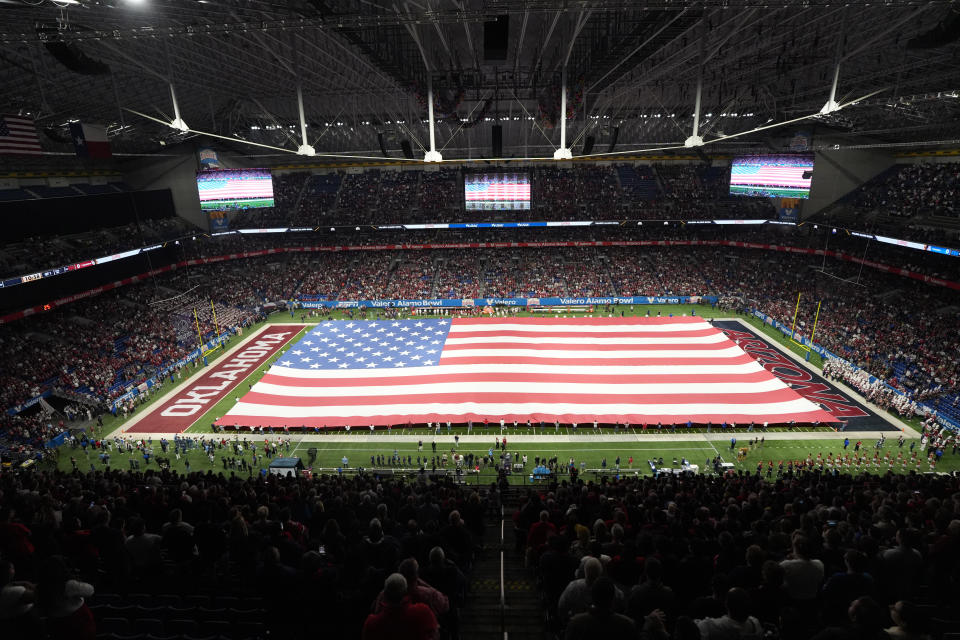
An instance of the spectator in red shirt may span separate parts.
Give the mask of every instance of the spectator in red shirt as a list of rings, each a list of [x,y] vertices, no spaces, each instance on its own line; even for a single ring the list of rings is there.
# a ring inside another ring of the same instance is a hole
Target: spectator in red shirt
[[[539,512],[539,521],[530,526],[527,541],[529,552],[534,555],[534,560],[544,548],[549,537],[557,533],[556,527],[553,523],[549,521],[549,513],[546,509]]]
[[[428,605],[421,603],[412,603],[409,598],[407,580],[399,573],[393,573],[385,580],[383,592],[383,608],[381,612],[369,615],[364,624],[362,632],[362,640],[435,640],[438,636],[438,624],[436,618]]]
[[[435,616],[439,618],[449,610],[449,602],[446,596],[423,580],[419,578],[419,566],[417,560],[411,557],[402,561],[398,568],[399,573],[404,577],[408,585],[408,597],[411,603],[424,603],[428,605]],[[374,605],[374,613],[380,613],[386,608],[385,590],[378,595]]]

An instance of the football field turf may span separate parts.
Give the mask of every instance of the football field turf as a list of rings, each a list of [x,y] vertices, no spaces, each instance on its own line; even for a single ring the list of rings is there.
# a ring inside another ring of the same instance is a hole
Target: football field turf
[[[582,431],[574,436],[568,429],[561,428],[556,440],[550,440],[550,428],[534,442],[520,443],[510,441],[516,435],[527,435],[522,427],[518,432],[506,432],[510,452],[528,455],[528,470],[532,468],[535,456],[557,457],[563,463],[573,456],[578,466],[583,462],[588,470],[599,468],[604,457],[612,469],[619,454],[623,472],[649,473],[648,459],[664,457],[665,466],[671,466],[674,458],[685,458],[702,468],[707,459],[717,455],[745,470],[755,471],[757,462],[773,460],[775,468],[779,460],[804,459],[809,455],[840,453],[843,437],[827,428],[796,430],[808,439],[818,431],[824,436],[813,440],[767,440],[763,448],[752,447],[743,463],[736,463],[736,453],[729,451],[729,440],[699,438],[680,442],[666,440],[671,436],[638,435],[612,442]],[[400,432],[377,431],[372,437],[366,429],[328,437],[291,435],[290,453],[308,461],[308,451],[315,447],[317,456],[313,468],[331,470],[341,465],[342,456],[347,455],[349,467],[370,467],[370,455],[392,456],[395,449],[399,455],[412,457],[415,466],[417,456],[425,457],[430,468],[432,432],[424,429]],[[210,424],[216,416],[223,416],[239,395],[262,376],[267,367],[260,367],[237,385],[237,393],[231,393],[198,418],[186,432],[189,437],[211,436]],[[179,460],[171,459],[171,468],[183,472],[189,460],[191,471],[224,472],[222,456],[232,457],[227,449],[217,449],[213,465],[200,450],[193,450]],[[71,458],[75,458],[80,469],[104,467],[95,454],[67,447],[61,450],[58,466],[66,471],[72,468]],[[652,315],[689,314],[693,307],[701,317],[734,317],[733,313],[714,311],[709,306],[663,305],[651,308]],[[757,333],[803,357],[807,354],[775,330],[754,319],[741,317]],[[272,325],[300,322],[304,312],[307,322],[352,317],[341,311],[312,317],[306,312],[297,311],[293,317],[288,313],[272,315],[265,324]],[[458,451],[478,456],[487,455],[500,429],[491,429],[485,434],[478,426],[472,434],[484,438],[480,443],[462,443]],[[138,409],[138,414],[163,399],[172,391],[181,389],[182,379],[176,383],[167,382]],[[455,429],[448,435],[439,435],[437,454],[450,453],[453,434],[465,435],[465,428]],[[119,435],[127,419],[108,417],[100,434]],[[953,456],[948,449],[936,471],[960,470],[960,456]],[[143,470],[142,457],[114,453],[109,464],[113,468],[129,468],[131,458],[138,458]],[[495,477],[492,469],[468,478],[470,482],[489,482]],[[889,433],[885,449],[897,454],[896,433]],[[739,433],[737,449],[749,442],[751,434]],[[424,439],[424,451],[420,452],[410,436]],[[207,358],[212,365],[224,351],[218,350]],[[616,307],[614,313],[631,314],[630,307]],[[872,455],[873,440],[864,440],[864,446]],[[262,442],[263,437],[247,433],[248,440]],[[819,356],[811,353],[810,364],[819,365]],[[902,449],[907,457],[912,440],[908,439]],[[645,315],[646,307],[635,307],[634,314]],[[239,340],[245,340],[258,326],[248,330]],[[630,455],[634,458],[633,469],[627,470]],[[600,429],[603,436],[613,434],[611,429]],[[916,428],[919,421],[913,419],[905,422]],[[159,454],[159,443],[154,439],[155,456]],[[248,475],[250,471],[233,470],[240,475]],[[217,434],[229,440],[233,434]],[[514,476],[514,481],[521,482],[524,477]],[[147,434],[130,434],[149,439]],[[888,466],[882,465],[879,471],[886,472]],[[585,477],[591,480],[594,476],[589,471]],[[920,471],[929,471],[923,462]],[[155,469],[155,461],[147,465]],[[867,471],[876,472],[872,465]]]
[[[556,456],[563,466],[572,457],[579,468],[582,462],[588,471],[581,476],[587,481],[598,478],[592,470],[600,468],[605,457],[608,469],[613,469],[617,457],[621,457],[621,473],[651,475],[647,460],[663,458],[664,466],[673,467],[673,461],[685,458],[703,470],[708,460],[718,455],[738,469],[753,473],[762,460],[764,475],[769,461],[774,463],[774,480],[779,461],[798,460],[843,453],[843,438],[841,434],[814,440],[768,440],[762,445],[749,445],[749,434],[738,434],[736,449],[747,447],[747,457],[738,463],[736,451],[730,451],[729,440],[664,441],[668,436],[642,436],[613,442],[594,440],[590,434],[578,434],[562,441],[520,442],[510,439],[517,434],[507,432],[508,450],[511,454],[528,455],[526,473],[511,475],[511,482],[526,484],[536,456],[551,458]],[[489,435],[476,428],[472,436],[486,438],[482,443],[462,443],[457,448],[451,436],[436,436],[437,452],[432,451],[433,435],[422,435],[423,450],[419,452],[416,440],[399,441],[394,435],[379,431],[374,437],[361,432],[349,438],[337,437],[325,441],[323,437],[304,439],[293,435],[288,450],[282,447],[278,455],[298,456],[317,473],[336,473],[344,455],[348,458],[347,473],[352,473],[360,466],[371,470],[370,456],[410,456],[413,462],[400,468],[417,469],[416,459],[420,456],[428,470],[432,467],[430,457],[441,457],[444,452],[448,457],[447,469],[452,469],[451,448],[460,454],[488,455],[500,430],[490,429]],[[179,472],[235,473],[243,478],[252,475],[269,464],[269,459],[261,458],[255,467],[248,470],[223,466],[222,458],[236,458],[229,446],[216,450],[213,464],[200,449],[192,449],[178,460],[170,452],[164,456],[170,459],[170,468]],[[57,466],[66,472],[72,468],[72,457],[81,470],[106,469],[96,451],[61,447]],[[158,468],[155,460],[145,464],[141,455],[135,449],[132,454],[111,452],[109,467],[116,469],[131,469],[130,460],[137,460],[141,470]],[[898,448],[896,438],[888,438],[880,456],[889,452],[895,460],[899,452],[909,459],[911,442],[919,453],[917,439],[907,439],[902,448]],[[935,471],[951,472],[960,469],[960,454],[954,456],[948,448]],[[494,469],[485,466],[480,474],[468,474],[465,479],[471,483],[488,483],[496,478]],[[887,473],[888,467],[884,462],[879,468],[869,465],[862,470],[871,473]],[[868,457],[874,457],[874,442],[865,440],[862,447]],[[263,438],[247,434],[246,441],[259,443],[262,454]],[[156,455],[162,455],[158,439],[154,439],[152,447]],[[316,448],[317,459],[311,464],[308,457],[310,448]],[[926,462],[921,461],[920,472],[931,471]],[[852,455],[856,441],[852,438],[847,452]],[[233,439],[229,433],[209,437]],[[903,472],[901,465],[894,464],[893,472]],[[909,464],[905,471],[916,471],[916,464]],[[499,460],[500,450],[493,449],[494,459]],[[628,460],[632,456],[634,460],[631,469]]]

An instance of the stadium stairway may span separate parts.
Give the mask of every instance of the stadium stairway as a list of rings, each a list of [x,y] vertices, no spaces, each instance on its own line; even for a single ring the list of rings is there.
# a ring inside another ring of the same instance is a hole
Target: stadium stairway
[[[515,550],[513,545],[505,543],[505,534],[513,529],[513,512],[517,509],[518,493],[509,489],[504,493],[499,523],[496,519],[486,528],[483,543],[484,552],[474,564],[470,575],[471,590],[460,616],[461,637],[474,639],[521,640],[542,640],[546,639],[545,618],[533,577],[524,564],[523,553]]]

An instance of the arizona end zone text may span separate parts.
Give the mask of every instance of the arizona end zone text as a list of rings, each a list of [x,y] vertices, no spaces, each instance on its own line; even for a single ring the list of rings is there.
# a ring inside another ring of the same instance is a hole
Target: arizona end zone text
[[[724,328],[723,332],[732,340],[739,341],[739,347],[752,356],[769,371],[783,381],[791,385],[793,389],[805,398],[820,405],[834,416],[840,418],[860,418],[871,416],[852,401],[835,392],[827,385],[816,381],[809,371],[752,333]]]
[[[233,388],[300,332],[302,326],[286,325],[282,328],[270,329],[253,339],[235,354],[221,363],[217,363],[195,381],[174,394],[172,399],[164,403],[161,409],[148,415],[130,428],[129,432],[150,433],[168,433],[184,431],[201,415],[225,396]]]

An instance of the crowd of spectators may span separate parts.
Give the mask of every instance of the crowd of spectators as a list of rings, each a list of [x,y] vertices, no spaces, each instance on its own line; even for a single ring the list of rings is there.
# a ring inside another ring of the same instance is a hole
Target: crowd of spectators
[[[419,193],[419,183],[422,172],[418,171],[391,171],[393,172],[382,172],[380,192],[377,207],[380,211],[393,216],[395,222],[401,222],[407,219],[406,213],[417,205],[417,197]]]
[[[561,484],[530,490],[514,518],[517,545],[535,570],[554,630],[566,629],[565,638],[595,638],[598,633],[616,629],[619,637],[639,637],[645,640],[743,638],[874,640],[896,638],[930,638],[929,634],[957,630],[955,609],[960,552],[960,485],[955,477],[926,475],[869,477],[802,471],[790,472],[770,484],[759,475],[685,476],[664,475],[591,484]]]
[[[870,181],[844,200],[862,214],[877,212],[891,216],[907,218],[925,216],[959,217],[960,213],[956,200],[960,193],[960,163],[924,163],[920,164],[897,165]]]
[[[491,513],[500,505],[498,487],[468,488],[450,482],[380,478],[371,476],[295,478],[209,473],[184,474],[153,468],[143,473],[118,471],[9,473],[0,477],[0,607],[6,639],[92,640],[103,633],[128,633],[135,627],[151,626],[150,632],[158,636],[200,637],[230,635],[234,637],[358,637],[371,610],[389,619],[395,607],[407,605],[406,593],[430,604],[427,634],[408,637],[433,638],[440,627],[446,638],[455,638],[469,576]],[[376,618],[363,631],[366,638],[406,637],[407,629],[393,627],[388,635],[374,633]],[[223,453],[249,444],[224,441],[209,443]],[[395,572],[404,576],[404,587],[396,591]],[[146,594],[138,600],[126,598],[131,593]]]
[[[37,271],[101,257],[187,235],[196,229],[180,217],[162,219],[141,221],[139,225],[132,223],[124,226],[99,229],[73,235],[30,238],[0,246],[0,278],[26,275]]]
[[[231,227],[310,227],[421,222],[602,219],[675,220],[731,218],[767,219],[775,216],[768,199],[728,196],[729,172],[727,167],[680,165],[577,166],[568,168],[533,167],[530,171],[533,207],[526,211],[464,211],[461,172],[446,167],[436,171],[369,171],[347,174],[340,172],[317,174],[302,171],[277,174],[274,179],[276,207],[242,211],[231,217]],[[39,238],[0,247],[0,274],[20,275],[166,240],[192,238],[200,231],[183,219],[146,220],[123,227],[96,230],[67,237]],[[883,211],[896,216],[923,215],[957,216],[954,204],[960,172],[960,163],[898,165],[840,201],[856,212]],[[882,232],[911,240],[949,243],[950,237],[925,229],[900,227]],[[922,255],[905,256],[907,263],[924,262]],[[833,213],[827,213],[824,218],[828,223]],[[836,247],[845,243],[838,237]]]
[[[811,265],[811,257],[754,250],[731,251],[713,247],[593,247],[546,250],[512,248],[469,251],[437,250],[296,253],[220,262],[162,275],[150,283],[121,288],[0,329],[0,352],[4,365],[0,375],[0,399],[5,407],[16,405],[53,386],[83,391],[105,399],[179,357],[192,342],[177,336],[171,314],[189,315],[194,305],[208,309],[210,298],[221,308],[221,326],[240,322],[266,303],[302,298],[355,300],[428,298],[647,295],[722,295],[743,308],[757,308],[785,323],[792,320],[798,291],[805,302],[798,317],[798,334],[808,337],[812,331],[814,301],[823,300],[815,340],[885,382],[911,393],[915,401],[955,396],[960,374],[955,320],[936,309],[948,308],[954,294],[940,287],[910,287],[908,305],[901,299],[877,294],[907,287],[904,278],[833,260]],[[214,331],[211,317],[203,315],[203,332]]]
[[[444,479],[379,477],[372,474],[303,477],[255,476],[216,469],[184,475],[159,467],[144,472],[109,469],[68,473],[35,469],[0,475],[0,609],[6,638],[93,640],[100,633],[127,633],[149,627],[153,635],[264,637],[358,636],[366,639],[471,637],[461,623],[478,563],[484,562],[486,532],[498,523],[502,507],[513,526],[514,550],[506,549],[506,563],[524,563],[538,587],[549,631],[569,640],[615,636],[651,640],[778,638],[784,640],[879,640],[940,638],[960,628],[957,612],[960,574],[960,482],[947,474],[849,474],[792,462],[772,480],[759,473],[630,475],[597,481],[552,478],[519,494],[499,482],[475,489]],[[205,444],[221,456],[244,455],[252,442],[216,438]]]
[[[441,167],[436,171],[424,171],[421,176],[419,187],[419,206],[423,217],[430,217],[434,221],[447,218],[451,211],[459,211],[461,207],[462,191],[463,187],[459,171],[455,169]]]
[[[485,282],[482,295],[489,297],[537,297],[566,295],[563,262],[560,252],[536,252],[509,249],[489,252],[485,262]]]

